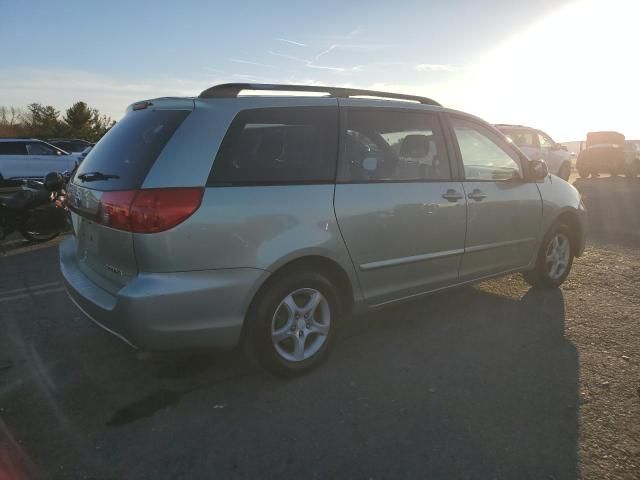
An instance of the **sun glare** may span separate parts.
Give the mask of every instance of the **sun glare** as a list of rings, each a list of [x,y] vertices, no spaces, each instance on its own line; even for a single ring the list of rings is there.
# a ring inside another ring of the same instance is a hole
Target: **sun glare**
[[[640,61],[637,56],[637,48],[640,42],[637,26],[640,21],[640,2],[635,0],[587,1],[574,3],[560,9],[480,58],[468,70],[459,80],[463,83],[454,90],[463,94],[455,100],[463,108],[496,123],[504,122],[525,124],[546,130],[559,140],[583,139],[588,130],[619,130],[629,138],[640,138]]]

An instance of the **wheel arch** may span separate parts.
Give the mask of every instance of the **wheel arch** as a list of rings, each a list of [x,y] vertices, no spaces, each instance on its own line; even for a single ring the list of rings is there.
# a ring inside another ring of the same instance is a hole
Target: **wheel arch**
[[[292,272],[303,271],[308,271],[319,272],[326,276],[331,283],[335,285],[340,303],[340,308],[343,314],[349,314],[354,308],[356,301],[357,285],[354,285],[347,272],[337,261],[325,256],[314,254],[308,254],[290,260],[274,269],[271,273],[262,283],[254,293],[246,312],[245,320],[243,324],[241,339],[245,337],[248,323],[246,317],[250,315],[261,295],[275,282],[284,276]]]
[[[585,234],[582,223],[580,220],[579,214],[574,208],[568,208],[559,213],[559,214],[552,223],[551,226],[561,223],[568,226],[570,233],[570,240],[576,256],[580,256],[584,248],[584,238]]]

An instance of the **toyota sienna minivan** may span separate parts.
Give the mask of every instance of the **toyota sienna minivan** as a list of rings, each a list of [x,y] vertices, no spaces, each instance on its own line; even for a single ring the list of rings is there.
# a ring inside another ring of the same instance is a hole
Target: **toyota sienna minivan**
[[[531,161],[495,128],[474,116],[444,108],[429,98],[354,89],[284,85],[225,84],[206,89],[196,98],[160,98],[135,103],[88,155],[70,182],[68,196],[74,235],[60,245],[61,270],[71,299],[88,318],[133,346],[149,350],[244,347],[274,373],[293,376],[309,370],[325,359],[334,339],[337,324],[351,314],[506,273],[521,272],[534,288],[556,288],[568,277],[574,257],[582,254],[585,242],[585,211],[579,193],[565,181],[549,175],[544,162]],[[310,91],[317,96],[282,95],[282,92]],[[244,96],[239,93],[260,90],[262,95]]]

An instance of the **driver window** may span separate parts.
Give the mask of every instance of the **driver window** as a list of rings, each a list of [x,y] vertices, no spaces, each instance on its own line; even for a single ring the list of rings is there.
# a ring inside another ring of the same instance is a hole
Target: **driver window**
[[[555,146],[555,142],[549,137],[544,134],[540,133],[538,133],[539,140],[540,146],[541,148],[545,148],[549,149],[554,147]]]
[[[354,109],[347,112],[346,130],[342,133],[339,180],[345,182],[390,181],[413,181],[446,180],[451,178],[449,164],[437,116],[429,113],[409,111],[403,112],[379,109]]]
[[[458,143],[463,163],[466,180],[493,181],[507,181],[523,178],[523,173],[519,162],[514,155],[508,152],[500,145],[498,136],[474,122],[458,118],[452,116],[451,121]]]
[[[28,143],[27,147],[29,155],[56,155],[57,151],[53,148],[45,144],[41,143]]]

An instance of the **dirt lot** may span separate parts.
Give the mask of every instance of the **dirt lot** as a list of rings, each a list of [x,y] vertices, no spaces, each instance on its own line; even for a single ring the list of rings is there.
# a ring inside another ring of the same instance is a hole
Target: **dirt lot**
[[[517,274],[356,318],[344,325],[329,363],[304,378],[281,382],[247,365],[237,352],[209,355],[153,355],[137,353],[84,320],[62,293],[55,248],[24,249],[19,245],[7,249],[0,261],[0,442],[0,472],[11,464],[15,471],[25,471],[35,478],[321,478],[640,479],[640,181],[604,178],[577,182],[590,212],[590,241],[586,254],[576,261],[571,276],[561,289],[549,292],[532,291]]]

